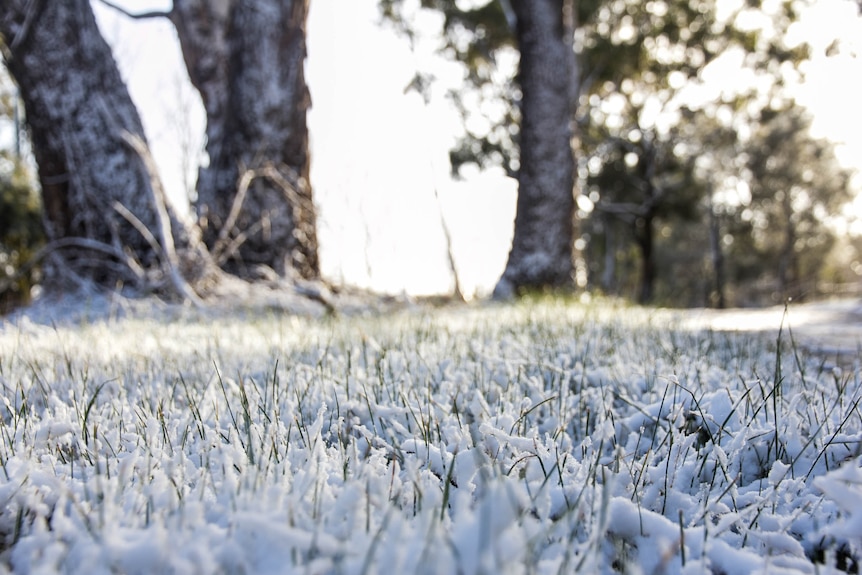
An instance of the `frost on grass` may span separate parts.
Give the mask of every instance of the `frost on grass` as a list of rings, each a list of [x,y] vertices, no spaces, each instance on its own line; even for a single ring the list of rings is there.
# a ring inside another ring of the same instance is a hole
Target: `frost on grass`
[[[154,320],[136,316],[51,326],[19,321],[0,324],[0,569],[21,573],[383,573],[822,573],[857,570],[862,547],[860,369],[833,370],[824,360],[769,338],[678,330],[666,317],[633,309],[546,302],[425,313],[413,312],[375,318],[305,319],[274,313],[211,317],[189,310]]]

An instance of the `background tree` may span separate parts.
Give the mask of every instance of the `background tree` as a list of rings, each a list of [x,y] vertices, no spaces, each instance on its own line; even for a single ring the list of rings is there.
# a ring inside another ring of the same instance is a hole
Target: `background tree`
[[[602,221],[607,227],[604,234],[616,234],[612,220],[620,222],[627,228],[637,248],[640,261],[640,274],[637,291],[637,300],[643,304],[652,300],[657,273],[656,254],[656,227],[661,220],[694,218],[698,200],[702,197],[702,185],[694,179],[694,158],[683,157],[652,131],[630,134],[629,139],[609,138],[597,149],[602,161],[594,163],[598,169],[586,178],[587,189],[597,199],[596,210],[602,213]],[[606,277],[614,275],[612,268],[605,270]],[[615,258],[606,260],[606,265],[614,266]]]
[[[592,12],[583,12],[576,42],[583,72],[580,120],[581,172],[592,215],[584,225],[593,244],[586,253],[601,256],[590,261],[591,283],[616,294],[616,264],[631,257],[633,243],[640,257],[638,286],[624,288],[643,303],[659,294],[663,301],[726,306],[729,279],[748,282],[762,276],[769,264],[751,265],[756,244],[750,215],[760,208],[745,195],[762,184],[763,171],[752,171],[747,163],[750,154],[757,155],[767,143],[750,135],[776,114],[800,114],[786,86],[801,79],[800,66],[809,56],[807,44],[787,45],[786,32],[798,18],[797,3],[775,3],[770,10],[748,3],[731,10],[717,2],[634,2],[619,0],[598,4]],[[790,149],[781,150],[788,157],[813,142],[807,130],[798,125]],[[726,67],[734,61],[736,78],[721,87],[712,77],[711,68]],[[835,175],[836,164],[820,161],[816,170]],[[839,185],[830,187],[836,203],[848,199]],[[729,246],[735,243],[736,260],[726,257]],[[763,133],[776,129],[770,124]],[[620,234],[627,226],[632,232]]]
[[[571,2],[559,0],[515,0],[512,4],[515,21],[516,42],[520,55],[517,82],[521,91],[520,112],[518,194],[513,242],[504,272],[495,289],[495,296],[509,296],[518,288],[573,287],[574,205],[574,159],[571,144],[573,135],[571,126],[576,103],[576,73],[574,53],[572,49],[573,19]]]
[[[807,112],[791,101],[780,103],[784,108],[775,111],[769,106],[744,120],[754,130],[738,130],[723,124],[707,110],[686,113],[689,118],[671,130],[675,153],[691,158],[694,169],[686,171],[690,198],[658,220],[655,248],[656,294],[660,301],[689,305],[768,304],[815,293],[817,280],[827,269],[827,256],[835,239],[829,220],[850,197],[849,174],[838,165],[830,144],[811,137]],[[598,237],[608,237],[599,227],[607,221],[599,201],[585,228]],[[612,185],[627,181],[613,174],[604,188],[606,197],[615,191]],[[591,244],[588,253],[600,252],[603,243]],[[612,260],[618,261],[630,252],[621,249]],[[796,270],[795,274],[782,280],[783,270]],[[608,259],[591,258],[595,267]],[[593,269],[596,274],[609,272],[606,263],[604,269]],[[611,204],[625,213],[626,204]],[[630,281],[623,289],[635,290]],[[804,238],[798,238],[798,230],[803,230]],[[686,193],[676,198],[684,201]]]
[[[799,299],[816,291],[816,280],[835,241],[834,234],[827,225],[827,217],[838,212],[838,207],[850,199],[849,174],[840,168],[831,144],[810,137],[810,118],[800,109],[793,107],[789,109],[778,109],[766,114],[752,136],[747,157],[754,225],[753,234],[757,246],[772,264],[766,268],[775,282],[775,289],[781,299],[792,298]]]
[[[516,50],[519,56],[516,76],[509,87],[510,105],[518,109],[506,115],[505,122],[514,122],[498,129],[510,134],[502,140],[488,135],[475,156],[494,155],[518,180],[518,196],[513,242],[504,273],[495,289],[495,296],[507,297],[523,289],[573,286],[574,208],[574,162],[571,145],[577,86],[576,62],[572,48],[574,17],[573,4],[570,0],[492,1],[474,9],[462,9],[453,0],[422,0],[422,7],[443,13],[443,32],[447,51],[465,66],[465,80],[476,88],[493,84],[492,71],[499,53]],[[413,34],[403,13],[403,0],[381,0],[382,12],[409,34]],[[465,158],[465,144],[474,149],[478,137],[469,139],[451,154],[454,170]]]
[[[608,223],[614,217],[631,228],[631,233],[618,239],[634,242],[640,257],[640,277],[635,297],[643,303],[653,300],[658,273],[656,232],[659,223],[677,226],[705,216],[709,227],[716,304],[723,301],[723,256],[714,238],[719,224],[712,196],[720,167],[733,156],[725,154],[720,161],[709,161],[728,149],[737,138],[732,133],[740,128],[736,111],[766,106],[756,93],[743,95],[726,90],[717,101],[698,94],[706,90],[708,66],[722,56],[739,53],[744,67],[767,77],[767,84],[783,83],[783,63],[798,64],[807,54],[804,45],[792,49],[783,45],[783,32],[796,17],[788,3],[774,18],[776,32],[771,34],[742,25],[752,13],[765,14],[746,5],[722,13],[718,2],[706,0],[697,3],[674,1],[639,2],[620,0],[598,4],[592,12],[583,13],[578,42],[584,77],[580,120],[586,190],[602,223],[602,233],[617,233],[619,227]],[[601,273],[603,288],[612,290],[614,257],[607,253],[600,264],[592,262],[592,270],[605,266]],[[625,249],[625,243],[611,241],[613,249]],[[719,109],[723,113],[724,123],[715,120]],[[696,169],[706,163],[714,165],[711,170]],[[711,129],[691,129],[705,126],[711,117]],[[717,135],[722,134],[725,142],[718,142]]]
[[[306,115],[311,101],[304,74],[308,0],[229,0],[217,3],[204,0],[175,0],[170,11],[132,13],[108,0],[100,1],[131,18],[167,18],[174,24],[191,81],[201,95],[207,118],[207,164],[200,169],[194,204],[205,241],[219,265],[232,274],[248,279],[268,278],[272,273],[309,279],[320,277],[315,209],[309,177],[310,159]]]
[[[4,62],[20,89],[41,186],[47,236],[50,241],[45,264],[46,286],[52,288],[91,282],[111,288],[128,283],[142,289],[164,289],[190,295],[186,278],[196,282],[206,275],[206,254],[199,249],[192,229],[178,217],[163,194],[157,174],[152,169],[142,125],[118,71],[109,48],[101,36],[87,0],[48,3],[2,0],[0,4],[0,33],[4,42],[2,50]]]
[[[266,266],[281,275],[294,272],[306,280],[319,277],[316,219],[309,176],[309,147],[306,114],[311,102],[304,75],[308,0],[234,0],[216,3],[203,0],[176,0],[168,16],[176,27],[190,78],[201,94],[207,116],[207,150],[210,163],[200,170],[195,206],[203,225],[205,241],[226,269],[239,276],[255,278],[258,274],[257,266]]]

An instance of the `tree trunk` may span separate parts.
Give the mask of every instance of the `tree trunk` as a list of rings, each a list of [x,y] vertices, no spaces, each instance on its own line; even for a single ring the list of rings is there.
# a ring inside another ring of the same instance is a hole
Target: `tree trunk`
[[[562,0],[513,0],[512,5],[517,20],[516,33],[520,54],[518,79],[522,93],[521,110],[519,188],[513,242],[505,270],[495,289],[495,297],[509,297],[522,288],[573,287],[573,255],[575,206],[573,193],[575,168],[572,147],[572,129],[576,100],[576,63],[572,45],[571,6]]]
[[[605,244],[604,263],[601,282],[601,287],[605,294],[610,295],[616,295],[617,291],[616,282],[616,261],[617,257],[616,234],[614,217],[608,214],[604,214],[601,216],[604,220],[604,232]]]
[[[307,279],[319,277],[316,218],[309,181],[309,148],[306,113],[311,103],[304,76],[308,0],[226,0],[218,3],[205,0],[176,0],[170,16],[176,28],[190,78],[201,94],[206,112],[209,164],[200,170],[196,204],[205,240],[219,263],[230,273],[255,279],[264,265],[282,275],[296,274]]]
[[[654,238],[654,216],[649,215],[636,219],[635,226],[635,238],[641,252],[641,266],[640,283],[638,293],[638,303],[645,304],[652,300],[654,295],[655,273]]]
[[[45,266],[47,288],[64,288],[70,282],[90,282],[109,287],[131,283],[143,288],[177,287],[168,267],[193,280],[204,276],[207,268],[205,254],[198,246],[189,226],[183,223],[165,200],[158,178],[147,166],[149,156],[142,125],[109,48],[100,33],[88,1],[0,0],[0,32],[5,40],[4,61],[18,85],[25,109],[42,190],[46,230],[51,243]]]
[[[717,309],[724,309],[726,306],[725,287],[724,264],[724,253],[721,243],[721,231],[720,218],[716,210],[712,200],[712,193],[710,190],[709,195],[709,216],[710,232],[709,232],[711,255],[711,259],[713,271],[713,290],[709,298],[710,303]]]
[[[784,192],[784,195],[781,201],[782,211],[785,222],[784,237],[780,252],[778,266],[778,272],[779,288],[781,293],[781,297],[785,300],[789,297],[797,296],[795,283],[798,277],[794,266],[795,254],[796,232],[793,220],[794,212],[789,190]]]

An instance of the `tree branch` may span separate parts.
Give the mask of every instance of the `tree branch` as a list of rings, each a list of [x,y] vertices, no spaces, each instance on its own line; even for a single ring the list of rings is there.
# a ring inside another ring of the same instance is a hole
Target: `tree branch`
[[[294,238],[299,231],[298,224],[301,220],[300,214],[302,209],[314,210],[313,203],[300,193],[305,184],[288,166],[282,166],[278,168],[268,163],[259,168],[244,170],[238,184],[238,190],[227,218],[222,226],[215,245],[211,251],[219,266],[225,261],[247,240],[249,236],[259,230],[263,225],[260,221],[246,230],[242,231],[228,243],[230,234],[235,228],[251,184],[256,179],[261,178],[269,181],[282,191],[292,212],[292,216],[294,223]]]
[[[0,283],[0,294],[5,293],[13,283],[28,273],[41,261],[59,250],[71,248],[76,248],[98,252],[111,256],[123,263],[140,283],[144,280],[145,272],[133,258],[112,246],[103,242],[83,237],[65,237],[50,242],[40,249],[11,276],[4,281]],[[76,275],[63,261],[64,275]],[[99,265],[105,265],[105,261],[98,261]]]
[[[134,215],[131,211],[118,201],[114,201],[112,205],[113,209],[117,212],[133,226],[145,239],[153,250],[154,253],[158,255],[160,259],[164,259],[164,254],[162,248],[154,236],[138,217]]]
[[[15,36],[9,44],[9,51],[14,55],[18,47],[22,45],[28,38],[31,30],[38,19],[43,5],[41,0],[31,0],[27,3],[26,10],[26,14],[20,30]]]
[[[233,202],[227,218],[222,226],[215,244],[212,250],[212,254],[220,266],[238,246],[231,245],[231,252],[225,250],[229,235],[233,229],[242,209],[243,204],[250,185],[253,180],[257,175],[253,170],[247,170],[243,172],[238,185],[238,191]]]
[[[460,279],[460,275],[455,261],[451,231],[445,217],[442,206],[437,187],[435,185],[434,190],[434,194],[439,213],[441,226],[446,244],[448,262],[450,270],[454,280],[454,297],[461,302],[466,302],[466,298],[463,291]]]
[[[508,25],[510,29],[514,34],[517,26],[517,18],[515,13],[511,5],[510,0],[500,0],[500,4],[505,16]]]
[[[176,252],[170,218],[166,208],[166,196],[159,179],[155,162],[147,146],[140,137],[123,129],[120,135],[125,143],[138,155],[146,172],[150,179],[150,188],[156,216],[167,272],[176,290],[182,297],[198,306],[202,306],[202,301],[179,271],[180,261]]]
[[[109,0],[98,0],[104,5],[114,10],[131,19],[141,20],[144,19],[167,18],[171,18],[172,11],[151,11],[139,13],[134,13],[130,12],[121,6]]]

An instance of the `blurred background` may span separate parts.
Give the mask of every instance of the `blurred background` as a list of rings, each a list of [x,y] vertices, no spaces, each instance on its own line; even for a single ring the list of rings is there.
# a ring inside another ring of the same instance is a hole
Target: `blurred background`
[[[770,305],[790,294],[802,299],[862,295],[862,116],[856,107],[862,99],[862,7],[854,1],[595,0],[580,3],[574,46],[578,56],[580,80],[575,152],[578,169],[577,285],[589,291],[659,305],[710,307]],[[412,295],[451,294],[456,286],[467,299],[488,295],[503,271],[511,242],[517,190],[517,53],[484,2],[381,2],[377,0],[312,0],[308,25],[307,78],[310,90],[311,177],[317,209],[322,273],[331,282]],[[204,151],[205,113],[185,71],[173,26],[165,20],[130,20],[94,0],[93,8],[139,111],[170,197],[187,211]],[[24,300],[39,279],[38,268],[18,273],[41,244],[38,192],[14,86],[5,74],[0,81],[0,275],[17,280],[2,296],[8,304]],[[170,8],[166,2],[124,2],[129,11]]]

